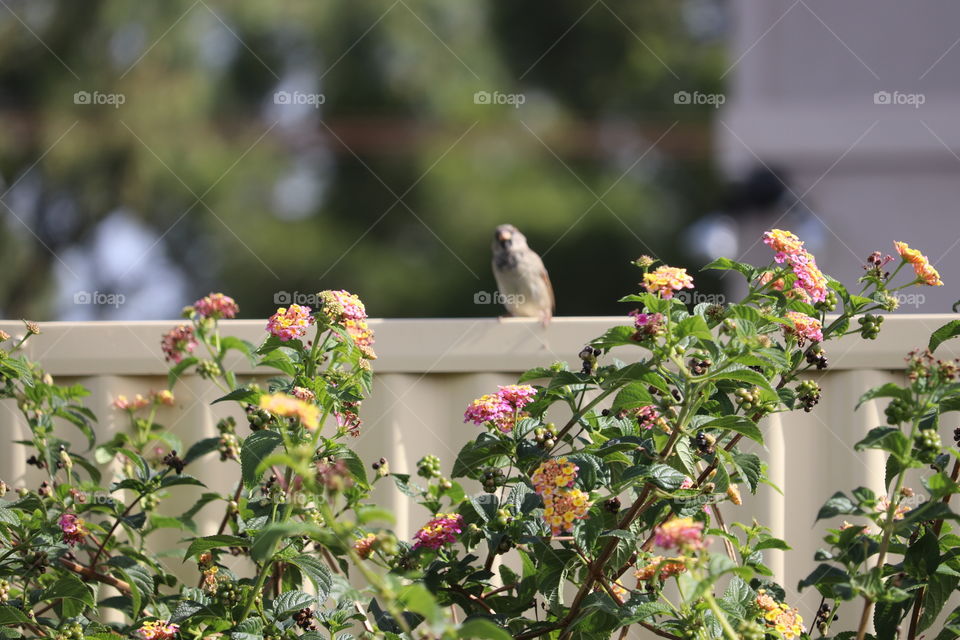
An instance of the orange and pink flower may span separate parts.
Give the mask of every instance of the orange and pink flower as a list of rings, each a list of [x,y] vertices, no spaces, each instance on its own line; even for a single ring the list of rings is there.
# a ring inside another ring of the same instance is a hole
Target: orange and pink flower
[[[279,416],[298,419],[303,426],[310,430],[315,430],[319,425],[319,418],[320,412],[317,406],[282,393],[277,393],[261,396],[259,406],[264,409]]]
[[[274,315],[269,318],[266,328],[267,332],[284,342],[303,337],[315,320],[311,315],[310,307],[293,304],[286,308],[280,307]]]
[[[675,292],[685,288],[693,288],[693,278],[687,274],[686,269],[666,266],[661,266],[651,272],[644,274],[643,285],[648,292],[658,294],[664,299],[668,299],[672,298]]]
[[[193,306],[196,311],[201,317],[217,319],[224,318],[234,318],[240,309],[234,299],[221,293],[211,293],[195,302]]]

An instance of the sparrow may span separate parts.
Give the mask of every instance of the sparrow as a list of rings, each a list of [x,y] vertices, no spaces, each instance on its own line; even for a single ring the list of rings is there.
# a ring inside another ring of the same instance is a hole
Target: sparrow
[[[525,237],[514,225],[504,224],[496,228],[492,244],[493,257],[492,266],[501,299],[508,313],[512,316],[539,318],[545,327],[550,322],[555,306],[553,290],[550,280],[542,260],[538,254],[529,248]]]

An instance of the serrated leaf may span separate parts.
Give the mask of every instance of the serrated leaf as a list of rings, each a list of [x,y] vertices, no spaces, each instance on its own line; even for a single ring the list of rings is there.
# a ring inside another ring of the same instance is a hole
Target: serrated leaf
[[[910,576],[920,580],[925,580],[935,572],[939,564],[940,558],[938,538],[933,532],[928,530],[925,534],[909,546],[904,557],[904,569]]]
[[[747,437],[763,445],[763,436],[757,424],[745,416],[733,415],[727,415],[710,420],[701,425],[701,428],[710,428],[734,431]]]
[[[197,357],[189,356],[191,357],[184,358],[170,369],[168,373],[168,389],[172,390],[178,380],[187,369],[195,364],[199,361]]]
[[[484,618],[474,617],[466,619],[458,630],[457,637],[467,639],[498,640],[511,640],[512,636],[491,620]]]
[[[280,594],[274,601],[273,606],[274,615],[279,620],[285,619],[290,613],[306,607],[312,607],[316,606],[316,597],[299,590],[291,590]]]
[[[255,400],[261,395],[260,391],[251,389],[247,387],[239,387],[212,401],[211,404],[214,404],[226,401],[251,402]]]
[[[241,463],[241,473],[245,487],[249,489],[258,483],[259,477],[256,472],[258,466],[263,459],[282,443],[282,438],[280,434],[271,430],[261,430],[253,433],[244,440],[240,453]]]
[[[332,585],[332,576],[327,566],[318,559],[310,555],[302,554],[288,560],[291,563],[299,567],[313,584],[317,592],[317,598],[320,603],[326,600],[330,592]]]

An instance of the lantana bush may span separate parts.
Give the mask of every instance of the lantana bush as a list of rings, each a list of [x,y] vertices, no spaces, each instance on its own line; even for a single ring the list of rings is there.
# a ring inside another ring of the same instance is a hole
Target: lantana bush
[[[960,409],[957,364],[932,355],[943,341],[960,333],[960,320],[935,331],[926,348],[910,352],[904,384],[886,384],[848,402],[886,401],[886,423],[863,434],[856,450],[881,449],[887,460],[880,494],[862,486],[828,496],[816,519],[845,520],[839,528],[820,529],[825,542],[798,588],[818,591],[820,607],[805,617],[788,601],[764,554],[790,548],[759,521],[736,522],[744,492],[770,491],[762,445],[768,415],[814,408],[823,392],[808,374],[828,368],[827,342],[850,334],[875,339],[901,288],[944,284],[925,256],[899,241],[893,255],[871,254],[855,293],[821,271],[799,237],[776,229],[762,237],[772,256],[764,268],[720,258],[705,268],[731,271],[746,279],[747,293],[738,303],[686,305],[676,293],[695,286],[686,270],[638,258],[641,290],[622,299],[636,310],[563,363],[541,366],[467,404],[462,418],[474,437],[451,461],[427,455],[416,461],[417,477],[390,472],[390,460],[362,460],[351,445],[362,431],[361,404],[371,389],[375,342],[362,301],[346,291],[320,291],[313,307],[292,304],[270,317],[259,345],[226,334],[239,305],[227,295],[211,294],[185,309],[183,322],[161,337],[159,348],[171,365],[167,389],[114,400],[114,409],[129,425],[106,441],[96,442],[96,416],[83,406],[84,388],[59,385],[21,350],[42,327],[27,322],[22,336],[0,335],[0,395],[16,405],[31,433],[21,444],[34,471],[16,485],[0,488],[0,633],[4,638],[229,638],[233,640],[387,638],[593,639],[626,638],[632,629],[666,638],[748,640],[809,638],[958,638],[960,611],[942,611],[960,583],[960,544],[950,503],[960,472],[959,430],[941,438],[941,416]],[[190,372],[222,390],[217,402],[238,407],[245,420],[221,419],[217,436],[185,443],[157,421],[159,409],[174,405],[177,379]],[[409,498],[421,520],[415,532],[393,532],[393,513],[377,505],[371,494],[378,482],[390,483]],[[217,475],[231,479],[228,493],[212,492],[193,474],[200,465],[220,465]],[[264,372],[243,382],[229,369],[235,351]],[[162,507],[167,499],[194,505],[173,515]],[[87,446],[73,446],[66,429],[80,429]]]

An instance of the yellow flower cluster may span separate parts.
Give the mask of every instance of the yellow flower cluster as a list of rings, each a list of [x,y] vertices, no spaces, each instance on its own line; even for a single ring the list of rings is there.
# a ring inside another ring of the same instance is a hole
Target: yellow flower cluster
[[[803,633],[803,619],[796,608],[791,608],[785,603],[778,603],[770,596],[766,594],[763,590],[759,590],[756,602],[763,612],[764,621],[775,630],[786,640],[793,640],[800,637]]]
[[[928,258],[918,250],[912,249],[904,242],[897,241],[893,243],[898,253],[904,260],[912,265],[919,281],[928,286],[943,286],[943,283],[938,272],[929,262]]]
[[[545,505],[544,518],[551,527],[553,535],[559,535],[565,532],[571,531],[576,520],[585,518],[590,507],[589,496],[582,491],[573,487],[579,467],[565,457],[547,460],[540,464],[531,477],[536,493],[542,497]]]
[[[265,395],[260,398],[260,407],[279,416],[297,418],[306,429],[315,430],[319,425],[319,407],[282,393]]]
[[[578,489],[570,489],[551,494],[551,498],[544,498],[545,504],[544,518],[551,527],[552,535],[558,535],[572,531],[575,521],[586,517],[590,504],[587,494]]]
[[[651,293],[659,293],[662,298],[669,299],[673,297],[674,292],[686,288],[693,288],[693,278],[687,274],[686,269],[666,266],[662,266],[651,272],[644,274],[643,286]]]
[[[546,460],[536,469],[531,478],[536,492],[544,498],[545,504],[550,499],[560,490],[573,487],[579,468],[565,457],[554,459]]]

